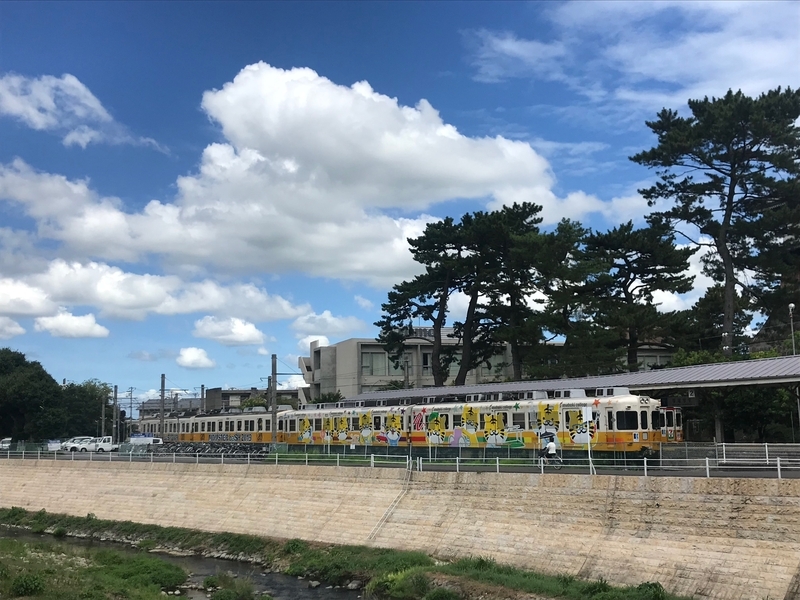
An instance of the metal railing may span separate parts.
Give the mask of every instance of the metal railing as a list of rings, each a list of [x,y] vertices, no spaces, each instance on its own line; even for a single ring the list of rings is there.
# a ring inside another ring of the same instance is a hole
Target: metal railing
[[[325,454],[292,452],[211,454],[195,453],[128,453],[110,452],[102,453],[35,450],[12,450],[0,451],[0,460],[77,461],[105,462],[258,465],[286,465],[383,468],[401,468],[418,471],[490,472],[503,473],[545,473],[653,476],[706,477],[800,478],[800,446],[778,445],[742,445],[720,444],[712,447],[694,447],[678,456],[678,452],[663,452],[649,457],[627,458],[624,465],[608,457],[565,456],[558,469],[537,457],[504,458],[499,456],[490,458],[430,458],[423,456],[368,454]]]

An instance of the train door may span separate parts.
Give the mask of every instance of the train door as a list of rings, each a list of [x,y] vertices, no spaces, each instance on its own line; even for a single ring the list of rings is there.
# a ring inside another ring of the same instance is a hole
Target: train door
[[[659,410],[660,416],[661,432],[662,438],[668,441],[683,441],[682,420],[682,413],[680,408],[674,407],[661,407]]]

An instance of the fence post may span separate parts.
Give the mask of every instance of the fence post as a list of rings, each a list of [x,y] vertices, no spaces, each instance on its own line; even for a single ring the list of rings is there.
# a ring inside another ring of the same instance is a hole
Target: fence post
[[[177,453],[173,452],[173,461],[172,459],[173,465],[176,461],[176,454]]]
[[[340,455],[337,451],[336,456],[336,466],[339,467],[340,465]]]
[[[459,466],[459,458],[460,457],[456,456],[456,472],[458,473],[460,471]]]
[[[727,462],[726,455],[726,445],[723,441],[722,445],[723,453],[723,463],[725,463]]]
[[[644,457],[643,459],[644,471],[644,477],[646,477],[648,476],[647,465],[647,457]]]
[[[308,466],[308,455],[306,452],[305,457],[305,466]]]
[[[706,472],[706,478],[710,478],[709,459],[708,457],[705,458]]]
[[[500,456],[496,457],[496,473],[498,473],[500,472],[499,457]]]
[[[93,456],[94,452],[89,452],[90,460],[91,463],[93,460]],[[24,457],[24,450],[23,452],[23,459]]]
[[[199,464],[199,452],[196,452],[196,464]]]
[[[41,450],[37,450],[37,460],[41,460]]]
[[[250,454],[248,451],[247,456],[247,464],[250,465]]]
[[[54,460],[57,460],[57,456],[58,452],[57,449],[54,453]]]
[[[110,450],[108,453],[109,458],[109,462],[113,461],[112,460],[112,453]]]
[[[151,459],[151,463],[154,462],[154,452],[152,452],[150,453]]]
[[[544,474],[544,462],[542,457],[539,458],[540,469],[540,473],[543,474]]]
[[[777,475],[778,479],[781,479],[782,478],[781,473],[781,466],[780,457],[778,456],[776,460],[777,468]]]
[[[370,454],[370,467],[373,468],[374,468],[375,464],[374,459],[374,454]]]
[[[278,456],[279,456],[277,451],[276,449],[275,456],[275,464],[277,467],[278,463],[278,459],[279,460]],[[337,467],[338,465],[338,460],[337,462]]]
[[[132,456],[133,452],[131,447],[131,452],[129,452],[129,463],[133,462],[132,461]]]
[[[223,451],[220,456],[221,456],[221,464],[224,464],[224,451]]]
[[[766,463],[768,466],[769,462],[769,459],[768,444],[766,443],[764,444],[765,448],[765,453]]]

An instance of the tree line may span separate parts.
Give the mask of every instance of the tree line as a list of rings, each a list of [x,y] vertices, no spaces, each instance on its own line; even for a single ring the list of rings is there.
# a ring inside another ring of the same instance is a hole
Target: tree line
[[[62,386],[36,361],[29,361],[24,354],[3,347],[0,351],[0,437],[11,437],[15,440],[65,439],[79,435],[93,435],[101,429],[103,407],[105,403],[106,433],[112,431],[111,386],[94,379],[79,383],[70,382]]]
[[[727,358],[745,350],[746,328],[756,312],[769,315],[784,311],[792,300],[799,305],[800,263],[800,92],[778,88],[754,98],[730,91],[723,97],[688,101],[690,117],[665,108],[647,125],[657,138],[656,146],[631,156],[630,160],[655,171],[656,183],[639,191],[653,210],[637,228],[631,220],[604,232],[594,231],[567,217],[550,230],[542,230],[541,207],[528,201],[489,212],[478,211],[428,224],[421,236],[408,239],[413,259],[423,267],[421,275],[393,286],[382,309],[379,338],[397,367],[402,360],[405,340],[413,335],[413,324],[420,321],[433,330],[431,371],[436,385],[464,385],[468,371],[485,364],[504,346],[510,347],[512,379],[590,375],[640,369],[639,350],[646,342],[689,352],[716,351]],[[685,293],[693,289],[694,277],[688,273],[690,257],[702,249],[703,272],[716,282],[689,311],[660,311],[655,297],[660,293]],[[449,320],[454,294],[462,294],[468,302],[463,318]],[[443,344],[444,327],[450,326],[456,343]]]

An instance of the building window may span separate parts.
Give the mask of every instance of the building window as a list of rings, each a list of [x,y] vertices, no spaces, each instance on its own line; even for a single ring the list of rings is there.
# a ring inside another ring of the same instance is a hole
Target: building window
[[[361,370],[362,376],[387,376],[387,369],[388,355],[384,352],[361,352]]]
[[[392,360],[388,360],[388,365],[389,375],[399,376],[404,375],[404,370],[407,366],[410,374],[413,368],[413,363],[411,354],[405,353],[400,359],[396,366]]]
[[[431,374],[432,356],[432,352],[422,352],[422,374],[425,376],[430,376]]]

